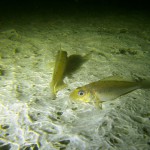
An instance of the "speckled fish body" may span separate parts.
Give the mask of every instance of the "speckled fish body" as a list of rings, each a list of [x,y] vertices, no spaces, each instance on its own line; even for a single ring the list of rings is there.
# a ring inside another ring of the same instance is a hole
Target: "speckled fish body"
[[[58,91],[59,90],[63,88],[64,86],[65,88],[65,85],[63,81],[64,76],[67,64],[67,52],[65,51],[58,51],[58,53],[56,57],[55,65],[52,79],[51,84],[52,93],[55,95]]]
[[[122,95],[126,94],[134,90],[141,88],[150,88],[150,84],[146,82],[142,82],[126,81],[105,80],[99,80],[99,81],[88,84],[82,87],[80,87],[76,89],[70,94],[70,98],[74,100],[80,101],[93,103],[98,104],[102,102],[112,100],[117,98]]]

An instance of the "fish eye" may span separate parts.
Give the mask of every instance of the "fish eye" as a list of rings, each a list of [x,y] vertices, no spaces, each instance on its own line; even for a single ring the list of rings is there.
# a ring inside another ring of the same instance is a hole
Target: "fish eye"
[[[86,93],[82,90],[80,90],[78,93],[79,96],[82,96]]]

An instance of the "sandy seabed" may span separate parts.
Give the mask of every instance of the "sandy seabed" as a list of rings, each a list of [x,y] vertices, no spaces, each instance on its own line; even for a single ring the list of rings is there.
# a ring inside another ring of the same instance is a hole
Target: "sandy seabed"
[[[0,150],[58,150],[150,150],[150,90],[144,90],[142,89],[136,90],[113,101],[103,103],[102,111],[89,104],[72,102],[69,98],[70,92],[75,88],[106,77],[114,75],[119,75],[136,79],[148,79],[150,74],[150,15],[145,12],[137,11],[109,11],[105,10],[97,12],[90,12],[86,11],[73,13],[46,13],[16,14],[6,17],[1,15],[0,26]],[[75,72],[70,75],[65,77],[64,81],[68,86],[57,93],[57,98],[53,100],[51,94],[51,90],[49,84],[51,80],[54,67],[55,56],[60,49],[66,51],[70,55],[76,54],[83,56],[90,53],[89,59],[80,66]]]

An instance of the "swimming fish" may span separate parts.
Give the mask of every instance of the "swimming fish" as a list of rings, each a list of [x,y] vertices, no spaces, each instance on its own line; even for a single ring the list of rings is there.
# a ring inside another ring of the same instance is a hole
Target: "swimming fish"
[[[67,64],[67,58],[68,60],[67,56],[67,52],[65,51],[58,51],[55,62],[55,65],[53,74],[52,81],[51,80],[50,86],[52,90],[52,94],[55,96],[58,91],[59,90],[65,87],[66,85],[63,81],[66,68]]]
[[[144,88],[150,88],[150,82],[146,81],[130,81],[118,79],[117,81],[114,77],[114,80],[113,77],[109,77],[107,81],[107,78],[94,82],[91,83],[83,86],[76,89],[70,94],[70,98],[73,100],[80,101],[88,103],[93,103],[97,106],[102,107],[101,103],[107,101],[113,100],[121,96],[122,95],[126,94],[137,89]]]

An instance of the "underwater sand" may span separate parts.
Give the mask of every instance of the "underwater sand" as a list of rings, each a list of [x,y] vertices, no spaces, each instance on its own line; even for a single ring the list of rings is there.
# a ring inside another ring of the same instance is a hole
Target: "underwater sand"
[[[27,149],[40,150],[131,150],[150,150],[150,90],[139,89],[121,97],[113,101],[103,103],[102,111],[89,104],[72,102],[69,98],[70,92],[75,88],[112,75],[119,75],[136,79],[145,79],[149,78],[150,72],[150,17],[146,12],[136,11],[122,11],[118,10],[108,11],[104,9],[98,12],[93,12],[83,11],[70,14],[66,12],[62,13],[37,13],[6,15],[6,17],[1,15],[0,26],[0,121],[0,150],[8,149],[15,150],[23,150]],[[64,89],[59,91],[55,100],[52,98],[49,84],[51,80],[54,67],[55,56],[60,49],[68,52],[68,55],[77,54],[83,56],[90,53],[89,59],[85,62],[73,73],[63,79],[68,86]]]

